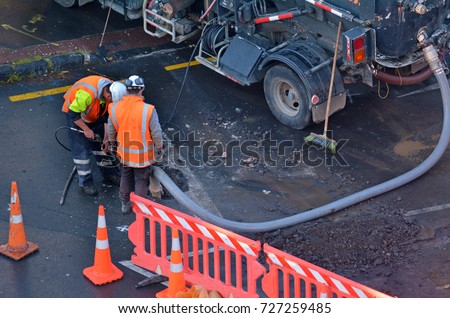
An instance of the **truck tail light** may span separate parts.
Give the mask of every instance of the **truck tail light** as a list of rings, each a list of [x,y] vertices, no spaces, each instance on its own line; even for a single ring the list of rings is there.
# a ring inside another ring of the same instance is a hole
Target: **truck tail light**
[[[365,40],[364,36],[362,36],[353,40],[353,46],[352,44],[353,50],[353,62],[356,64],[364,61],[366,57],[365,50]]]
[[[353,40],[353,47],[354,51],[358,51],[362,49],[364,49],[365,43],[364,35],[360,37]]]
[[[344,33],[345,38],[346,42],[346,59],[349,64],[355,65],[363,62],[370,58],[371,54],[370,55],[372,45],[371,40],[373,37],[372,33],[372,29],[359,27],[354,27],[356,28],[351,29]]]

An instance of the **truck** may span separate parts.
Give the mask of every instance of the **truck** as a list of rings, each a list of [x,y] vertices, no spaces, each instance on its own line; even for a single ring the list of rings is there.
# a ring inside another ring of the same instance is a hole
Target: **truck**
[[[413,85],[423,82],[433,74],[424,56],[423,47],[431,45],[435,47],[443,61],[450,46],[448,29],[449,1],[443,0],[219,0],[98,0],[105,7],[110,7],[128,19],[142,19],[145,32],[154,37],[168,36],[175,44],[191,39],[197,39],[195,59],[201,64],[241,85],[250,85],[262,82],[266,101],[273,115],[283,124],[293,129],[302,130],[314,123],[320,123],[346,106],[346,86],[360,82],[373,87],[381,81],[393,85]],[[54,0],[64,6],[82,5],[93,0]]]

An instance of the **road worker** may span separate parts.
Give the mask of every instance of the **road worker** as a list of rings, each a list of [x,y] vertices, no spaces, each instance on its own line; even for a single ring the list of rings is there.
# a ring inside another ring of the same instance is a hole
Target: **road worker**
[[[150,181],[150,191],[153,197],[161,198],[162,188],[158,180],[152,176],[152,165],[156,163],[155,150],[162,151],[163,147],[162,131],[157,113],[154,106],[144,102],[143,92],[145,88],[144,81],[141,77],[134,75],[128,78],[125,82],[127,92],[122,101],[112,103],[109,107],[108,133],[110,141],[116,149],[117,155],[122,165],[119,196],[122,204],[121,211],[125,214],[131,211],[130,193],[134,190],[135,194],[146,198]]]
[[[80,79],[68,90],[64,96],[63,112],[67,113],[67,121],[70,128],[69,133],[70,144],[73,160],[77,168],[78,180],[79,186],[86,194],[95,196],[99,193],[94,184],[91,169],[90,157],[91,153],[95,155],[96,162],[102,172],[104,185],[119,185],[120,179],[118,172],[118,167],[113,156],[108,156],[106,152],[108,148],[106,129],[108,113],[108,105],[112,100],[110,88],[113,81],[105,77],[93,75]]]
[[[121,100],[122,100],[123,96],[126,95],[126,86],[122,83],[117,81],[113,83],[112,83],[110,87],[112,102],[117,102]]]

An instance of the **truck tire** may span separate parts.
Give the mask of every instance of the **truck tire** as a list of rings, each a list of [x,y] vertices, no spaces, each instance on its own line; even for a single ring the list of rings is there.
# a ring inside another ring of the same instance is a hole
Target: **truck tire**
[[[311,124],[311,112],[309,107],[306,89],[300,78],[290,69],[284,66],[276,65],[269,69],[264,78],[264,91],[266,100],[273,114],[280,122],[289,127],[298,130],[303,129]]]
[[[62,6],[65,7],[72,7],[79,1],[77,0],[53,0]]]

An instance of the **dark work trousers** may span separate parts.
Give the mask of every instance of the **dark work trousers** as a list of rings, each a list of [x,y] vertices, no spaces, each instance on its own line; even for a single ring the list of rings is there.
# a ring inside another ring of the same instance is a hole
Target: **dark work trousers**
[[[149,182],[149,178],[152,171],[152,165],[144,168],[134,168],[123,165],[121,171],[121,176],[119,198],[124,203],[128,203],[130,200],[130,193],[134,190],[135,194],[142,197],[146,198],[148,190]]]
[[[94,133],[100,136],[100,142],[91,141],[84,136],[84,133],[77,132],[69,129],[69,137],[72,156],[74,162],[77,168],[78,180],[79,186],[83,187],[89,185],[93,185],[93,179],[91,169],[90,156],[92,153],[95,157],[97,165],[100,169],[101,172],[104,177],[108,175],[118,175],[119,171],[119,165],[115,156],[109,156],[101,150],[104,134],[104,122],[96,122],[98,123],[88,124],[88,127],[94,131]],[[73,121],[68,118],[68,126],[80,130],[81,130]]]

